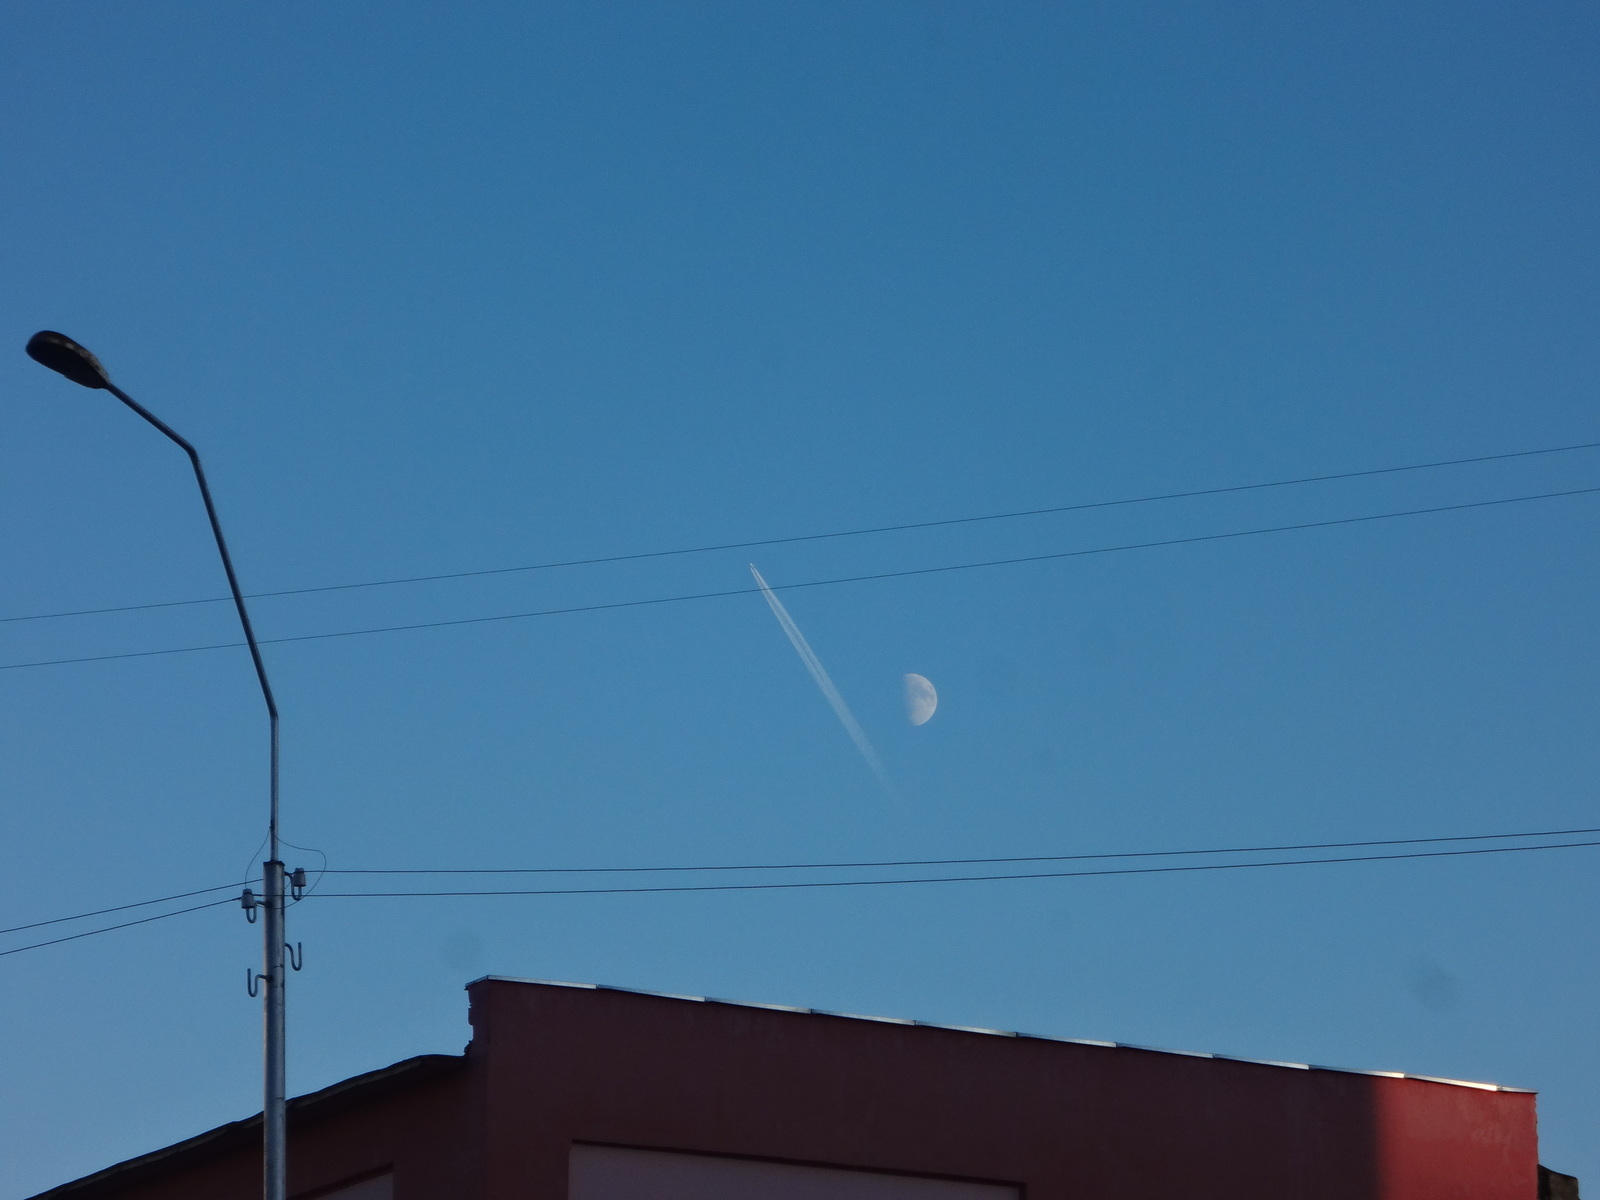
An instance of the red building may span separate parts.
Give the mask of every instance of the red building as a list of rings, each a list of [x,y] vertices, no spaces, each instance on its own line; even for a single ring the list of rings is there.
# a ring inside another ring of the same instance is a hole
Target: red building
[[[290,1107],[290,1189],[297,1200],[1415,1200],[1519,1200],[1576,1195],[1576,1182],[1538,1168],[1534,1094],[1494,1085],[1276,1063],[576,985],[485,978],[469,985],[472,1040],[463,1055],[417,1057],[294,1100]],[[260,1194],[260,1117],[223,1127],[43,1193],[34,1200],[252,1200]]]

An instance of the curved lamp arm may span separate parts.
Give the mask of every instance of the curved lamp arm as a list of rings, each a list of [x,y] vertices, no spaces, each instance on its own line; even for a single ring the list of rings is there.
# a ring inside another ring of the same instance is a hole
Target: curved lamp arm
[[[106,390],[180,447],[188,457],[196,478],[269,715],[271,734],[270,813],[269,832],[272,860],[278,859],[279,713],[199,455],[194,446],[159,418],[112,383],[102,364],[91,352],[63,334],[41,330],[28,341],[25,352],[36,361],[84,387]]]

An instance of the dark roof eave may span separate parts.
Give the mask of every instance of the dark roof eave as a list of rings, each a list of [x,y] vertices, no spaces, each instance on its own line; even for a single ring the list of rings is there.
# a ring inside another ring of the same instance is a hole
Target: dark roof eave
[[[185,1140],[113,1165],[95,1173],[37,1194],[28,1200],[94,1200],[212,1158],[231,1153],[259,1141],[262,1118],[261,1114],[226,1124]],[[368,1073],[345,1079],[321,1090],[288,1100],[288,1118],[292,1129],[330,1118],[348,1108],[452,1074],[465,1068],[466,1055],[420,1055]]]

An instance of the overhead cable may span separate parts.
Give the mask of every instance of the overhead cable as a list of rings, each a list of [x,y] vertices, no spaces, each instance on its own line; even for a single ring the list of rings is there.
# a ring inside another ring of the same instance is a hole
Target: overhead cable
[[[1093,861],[1184,856],[1205,856],[1349,849],[1576,836],[1600,833],[1600,827],[1504,833],[1322,843],[1310,843],[1128,852],[907,860],[890,860],[655,866],[505,868],[330,868],[327,875],[412,875],[690,873],[889,868],[1079,861]]]
[[[235,898],[230,897],[176,910],[162,913],[130,921],[63,936],[48,940],[0,951],[0,958],[28,951],[150,923],[227,904],[238,903]]]
[[[541,875],[700,874],[762,870],[885,870],[894,867],[939,867],[1000,866],[1014,862],[1089,862],[1116,859],[1287,853],[1305,850],[1363,850],[1377,846],[1424,846],[1464,842],[1507,842],[1537,837],[1576,837],[1600,833],[1600,827],[1589,829],[1536,829],[1504,834],[1455,834],[1448,837],[1408,837],[1360,842],[1298,842],[1256,846],[1213,846],[1199,850],[1130,850],[1093,854],[1011,854],[1002,858],[865,859],[847,862],[719,862],[703,866],[637,867],[333,867],[323,867],[317,880],[326,875]],[[0,929],[0,936],[151,906],[260,883],[257,877],[231,883],[108,907]]]
[[[780,591],[878,581],[1186,545],[1209,543],[1266,535],[1362,524],[1394,519],[1497,507],[1534,501],[1573,497],[1600,492],[1600,486],[1565,490],[1364,515],[1040,554],[771,585],[773,591]],[[759,588],[732,589],[405,624],[260,639],[259,645],[285,644],[503,622],[516,620],[643,607],[759,594]],[[228,642],[47,660],[0,664],[0,670],[39,668],[240,648],[244,642]]]
[[[648,866],[468,868],[327,868],[325,864],[318,879],[328,875],[571,875],[757,872],[807,870],[884,869],[913,867],[998,865],[1039,862],[1093,861],[1294,852],[1519,840],[1600,834],[1600,827],[1320,843],[1300,843],[1122,852],[905,860],[875,860]],[[0,929],[2,935],[238,888],[259,882],[257,878]]]
[[[937,528],[1249,492],[1551,455],[1600,448],[1600,441],[1487,455],[1209,488],[978,515],[807,534],[491,568],[247,593],[246,599],[262,599],[473,578],[692,555]],[[1,617],[0,624],[191,606],[229,602],[231,596],[192,599]]]
[[[831,880],[763,883],[662,885],[592,888],[328,892],[321,893],[319,899],[446,898],[509,896],[572,896],[765,891],[1055,879],[1162,874],[1410,860],[1596,847],[1600,840],[1521,846],[1422,851],[1393,854],[1163,866],[1104,868],[1080,871],[961,875],[928,877]]]
[[[0,936],[36,928],[79,920],[204,895],[216,892],[241,888],[259,880],[245,880],[238,883],[207,888],[80,913],[72,916],[54,918],[0,929]]]
[[[356,899],[518,897],[742,892],[842,888],[910,886],[914,885],[1127,876],[1413,860],[1598,847],[1600,840],[1371,855],[1142,867],[1105,868],[1081,871],[977,874],[928,877],[790,881],[771,883],[718,884],[549,889],[505,889],[320,893],[316,899]],[[0,951],[0,958],[128,928],[236,902],[232,897]],[[1425,841],[1457,839],[1419,839]]]

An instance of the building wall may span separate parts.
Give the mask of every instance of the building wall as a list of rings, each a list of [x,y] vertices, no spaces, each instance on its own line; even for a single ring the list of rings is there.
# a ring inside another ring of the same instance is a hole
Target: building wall
[[[337,1086],[290,1110],[290,1192],[298,1200],[675,1200],[964,1200],[1538,1200],[1534,1096],[1421,1080],[1304,1069],[565,986],[487,979],[469,986],[474,1037],[465,1057],[420,1059]],[[234,1126],[47,1194],[50,1200],[253,1200],[260,1195],[260,1127]]]
[[[575,1143],[648,1148],[1021,1185],[1029,1200],[1445,1200],[1533,1200],[1537,1184],[1534,1096],[1437,1083],[1053,1042],[557,986],[487,980],[471,985],[474,1055],[482,1055],[487,1109],[487,1200],[567,1200],[569,1149]]]
[[[471,1071],[465,1069],[346,1107],[332,1105],[333,1113],[312,1121],[297,1120],[291,1111],[289,1147],[289,1193],[298,1200],[460,1200],[482,1195],[482,1122],[473,1122]],[[248,1128],[226,1134],[218,1142],[176,1152],[170,1162],[139,1164],[127,1172],[58,1189],[45,1195],[72,1200],[259,1200],[262,1194],[260,1121]],[[386,1195],[382,1179],[392,1173],[393,1191]]]

